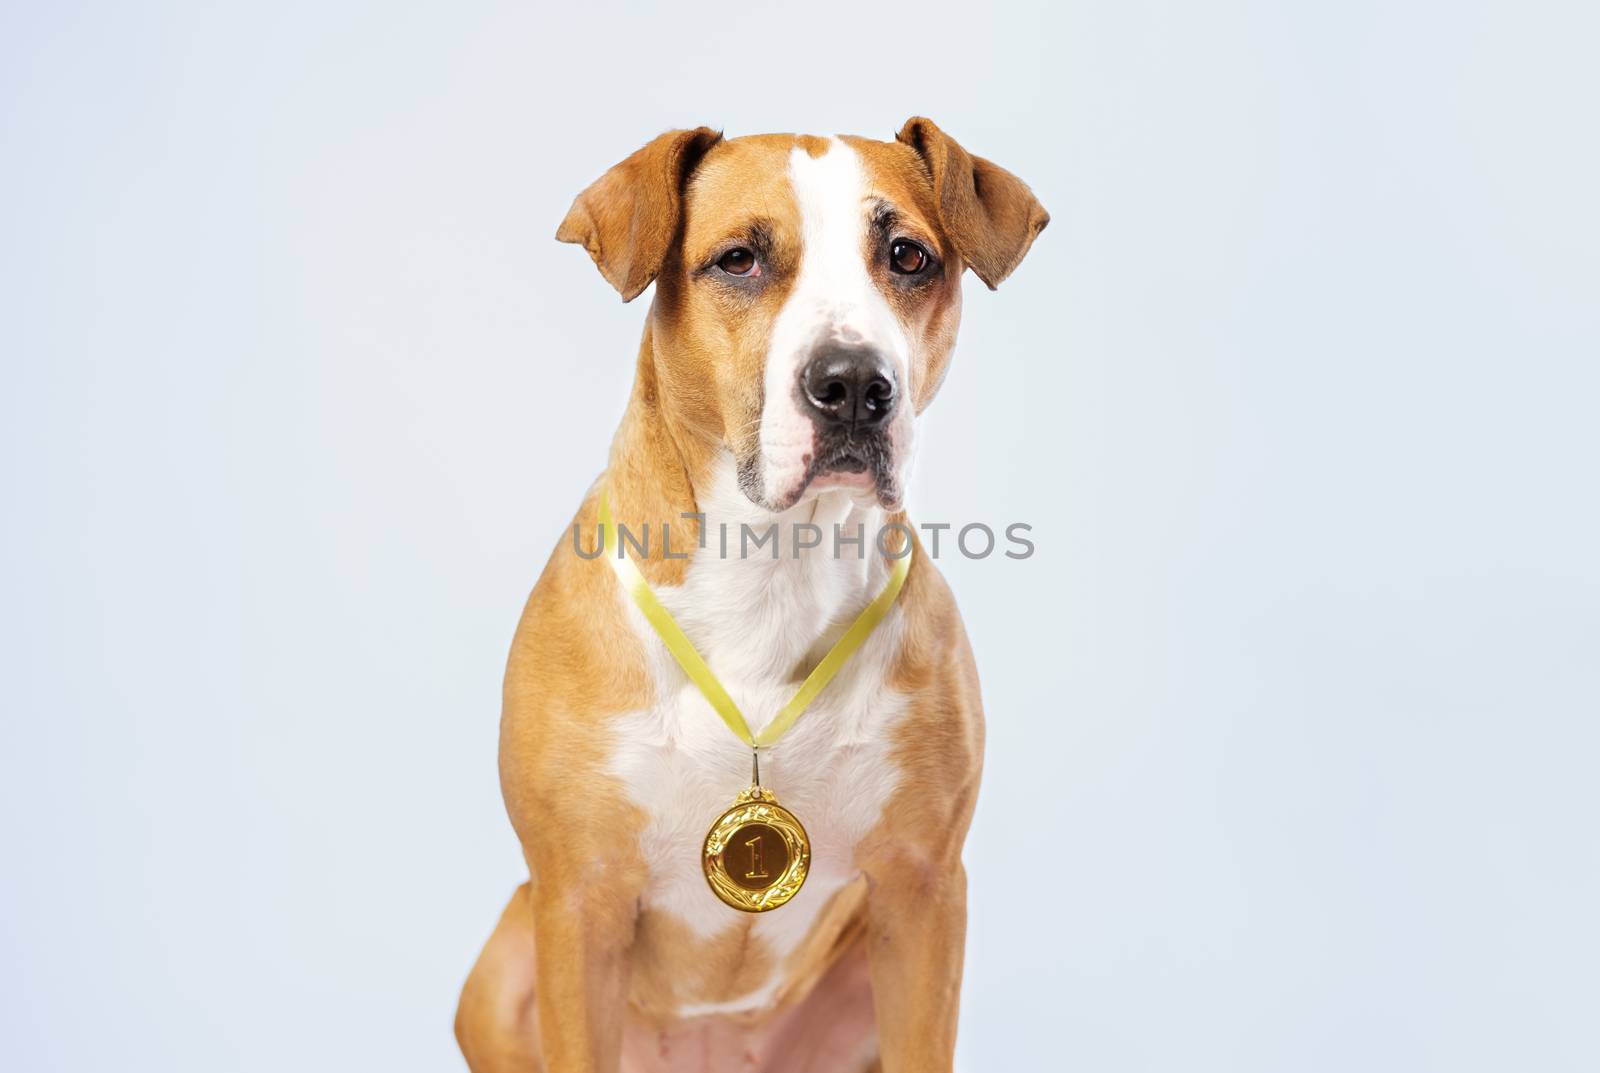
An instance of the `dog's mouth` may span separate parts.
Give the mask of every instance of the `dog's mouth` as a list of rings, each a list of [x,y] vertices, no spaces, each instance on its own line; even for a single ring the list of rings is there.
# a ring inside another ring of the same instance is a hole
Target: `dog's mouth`
[[[829,437],[819,447],[807,468],[806,479],[810,480],[834,474],[862,474],[879,481],[887,470],[887,451],[879,436],[857,437],[842,434]]]
[[[809,492],[840,488],[871,496],[886,508],[895,508],[899,505],[900,491],[890,443],[882,433],[855,434],[819,431],[816,447],[797,486],[791,491],[791,502],[797,502]]]
[[[764,477],[764,459],[758,450],[738,460],[739,485],[752,502],[776,514],[790,509],[809,497],[827,491],[845,491],[863,505],[873,501],[886,510],[900,509],[902,492],[893,446],[888,436],[882,432],[817,431],[811,450],[799,458],[799,465],[789,470],[788,481],[768,482]]]

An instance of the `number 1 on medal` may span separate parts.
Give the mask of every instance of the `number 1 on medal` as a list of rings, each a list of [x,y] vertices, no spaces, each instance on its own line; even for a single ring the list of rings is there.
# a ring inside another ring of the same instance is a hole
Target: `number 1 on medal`
[[[761,879],[770,878],[762,866],[761,855],[762,836],[758,835],[744,843],[751,848],[751,870],[745,873],[745,879]]]

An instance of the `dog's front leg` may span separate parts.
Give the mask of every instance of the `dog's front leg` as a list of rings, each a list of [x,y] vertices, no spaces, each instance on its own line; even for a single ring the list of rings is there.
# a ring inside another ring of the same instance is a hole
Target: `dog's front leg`
[[[966,922],[966,876],[957,850],[936,860],[917,853],[888,852],[865,864],[870,886],[867,901],[869,964],[883,1073],[949,1073],[953,1063]]]
[[[531,892],[536,939],[536,1003],[543,1060],[550,1073],[618,1073],[628,984],[629,953],[635,924],[636,901],[617,888],[575,877],[570,868],[537,868]]]

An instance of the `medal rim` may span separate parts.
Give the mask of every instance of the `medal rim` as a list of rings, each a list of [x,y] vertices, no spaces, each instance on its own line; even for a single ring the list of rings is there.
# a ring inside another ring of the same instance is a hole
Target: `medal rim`
[[[738,800],[721,814],[708,830],[702,849],[703,870],[708,886],[720,902],[738,911],[754,914],[768,912],[787,904],[799,891],[808,877],[811,852],[809,837],[802,823],[790,810],[778,803],[774,795],[760,787],[753,787],[741,793]],[[712,846],[720,841],[726,850],[729,835],[739,828],[751,823],[761,823],[773,828],[783,835],[790,851],[790,863],[774,883],[760,891],[752,891],[738,885],[728,872],[720,851],[713,852]],[[770,810],[770,817],[754,813],[736,824],[731,819],[737,814],[756,809]]]

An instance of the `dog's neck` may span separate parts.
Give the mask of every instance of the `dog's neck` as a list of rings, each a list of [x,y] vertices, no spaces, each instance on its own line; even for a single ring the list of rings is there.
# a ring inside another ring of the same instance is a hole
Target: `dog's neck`
[[[778,514],[752,503],[739,487],[733,457],[721,443],[676,421],[661,393],[649,327],[642,340],[631,398],[613,443],[606,479],[614,518],[636,536],[648,531],[647,555],[630,544],[628,550],[666,605],[720,675],[802,678],[884,583],[888,570],[874,543],[882,527],[896,520],[876,505],[862,506],[844,491],[827,491]]]

